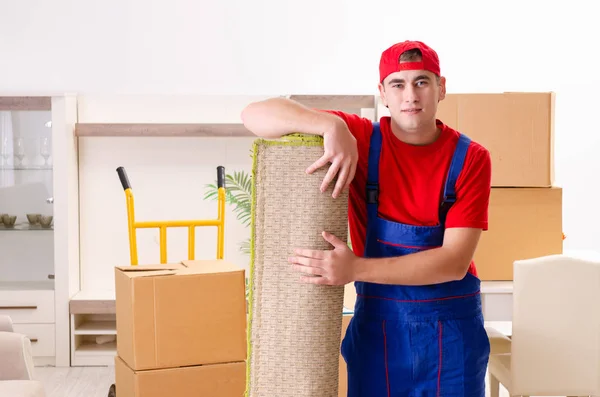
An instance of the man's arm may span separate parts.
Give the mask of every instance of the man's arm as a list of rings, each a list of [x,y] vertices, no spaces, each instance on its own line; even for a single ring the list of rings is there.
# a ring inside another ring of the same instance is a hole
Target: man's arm
[[[462,176],[456,186],[458,198],[448,213],[444,235],[444,239],[441,247],[399,257],[363,260],[359,259],[355,268],[357,278],[361,281],[368,281],[385,284],[424,285],[440,283],[462,279],[466,275],[475,252],[483,230],[487,230],[488,224],[488,210],[491,187],[491,160],[489,152],[479,144],[473,144],[470,149],[471,154],[465,163]]]
[[[326,112],[311,109],[297,102],[284,98],[273,98],[262,101],[251,103],[242,111],[241,117],[244,125],[253,133],[258,136],[269,139],[276,139],[291,133],[299,133],[324,136],[324,154],[305,170],[309,174],[330,164],[319,191],[324,192],[337,175],[337,179],[332,195],[335,199],[340,195],[342,190],[348,188],[355,175],[358,159],[357,142],[344,120],[336,115]]]
[[[252,103],[245,107],[240,115],[243,123],[246,128],[256,135],[268,139],[276,139],[291,133],[300,133],[323,136],[327,132],[340,131],[338,130],[348,131],[346,124],[341,118],[329,113],[311,109],[295,101],[286,98],[278,97]]]
[[[482,230],[475,228],[450,228],[445,231],[443,246],[403,256],[383,258],[356,258],[355,280],[359,281],[386,284],[409,285],[427,285],[459,280],[465,276],[475,252]]]

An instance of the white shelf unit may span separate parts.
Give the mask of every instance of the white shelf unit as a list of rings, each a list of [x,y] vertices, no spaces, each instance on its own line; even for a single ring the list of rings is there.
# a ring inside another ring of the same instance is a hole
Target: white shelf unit
[[[76,316],[74,323],[79,325],[74,325],[74,335],[116,335],[116,322],[114,316],[109,314],[107,315],[82,314]]]
[[[70,303],[71,329],[71,366],[114,366],[114,358],[117,354],[115,296],[114,291],[82,291],[72,298]]]
[[[15,332],[22,333],[30,339],[34,364],[38,366],[54,366],[56,350],[55,343],[55,299],[51,281],[30,282],[25,281],[21,282],[0,282],[0,315],[6,315],[11,318]]]
[[[36,121],[31,125],[48,127],[34,137],[28,133],[35,127],[22,127],[23,135],[15,128],[12,138],[22,137],[26,146],[26,159],[24,166],[10,158],[8,162],[1,160],[0,171],[5,182],[8,175],[18,183],[9,182],[12,187],[44,186],[51,197],[19,190],[19,201],[10,200],[14,209],[8,210],[4,205],[2,211],[9,211],[18,216],[15,227],[0,227],[0,239],[3,243],[0,267],[0,313],[11,317],[16,332],[24,334],[31,340],[33,358],[35,366],[51,366],[66,367],[70,365],[69,352],[69,320],[68,303],[71,296],[78,291],[80,278],[78,226],[79,215],[78,202],[78,171],[77,140],[74,131],[77,120],[77,100],[74,94],[49,96],[0,96],[0,111],[21,112],[48,112],[51,122],[43,115],[45,126]],[[35,206],[45,199],[44,212],[49,213],[51,208],[54,219],[52,227],[31,226],[24,221],[25,211],[18,208]],[[43,136],[52,139],[51,165],[42,165],[31,155],[32,141]],[[20,250],[24,243],[36,249],[25,251]],[[46,240],[42,250],[37,238]],[[38,253],[43,260],[37,260],[34,255]],[[28,201],[37,203],[32,206]],[[46,254],[51,247],[52,253]],[[14,154],[14,147],[10,151]]]

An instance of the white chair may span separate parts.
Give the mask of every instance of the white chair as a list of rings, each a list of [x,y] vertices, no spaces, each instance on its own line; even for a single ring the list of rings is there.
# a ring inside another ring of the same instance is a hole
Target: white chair
[[[34,379],[34,366],[31,351],[31,341],[24,335],[13,332],[12,322],[10,318],[6,316],[0,316],[0,396],[21,397],[45,397],[45,391],[42,383]]]
[[[510,339],[498,334],[494,329],[488,329],[492,348],[488,368],[490,380],[491,397],[499,397],[499,383],[506,388],[511,396],[600,396],[600,261],[571,257],[564,255],[553,255],[514,262],[512,335]]]

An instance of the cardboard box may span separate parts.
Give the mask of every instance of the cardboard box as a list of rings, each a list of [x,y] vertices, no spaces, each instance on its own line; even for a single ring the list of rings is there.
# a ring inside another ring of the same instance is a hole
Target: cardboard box
[[[473,139],[488,149],[492,159],[492,187],[551,187],[554,182],[554,163],[553,159],[554,139],[554,108],[555,98],[553,93],[500,93],[498,94],[447,94],[446,98],[439,103],[437,118],[446,124]]]
[[[476,267],[481,280],[496,281],[513,280],[513,262],[517,260],[562,253],[563,247],[562,212],[562,189],[557,187],[551,188],[493,188],[491,192],[489,211],[489,230],[482,233],[480,241],[474,257]]]
[[[348,385],[347,372],[347,368],[346,363],[340,352],[339,363],[339,378],[338,397],[347,397]],[[345,336],[348,326],[353,315],[351,314],[344,314],[342,318],[342,322],[341,337],[340,341],[342,341]]]
[[[200,396],[229,397],[240,397],[245,394],[246,367],[244,362],[193,366],[177,368],[137,371],[130,368],[118,355],[115,359],[115,381],[118,397],[196,397]]]
[[[115,268],[117,336],[117,353],[132,370],[153,369],[244,361],[246,357],[246,325],[245,270],[223,260],[207,261],[186,261],[177,264],[128,266]]]

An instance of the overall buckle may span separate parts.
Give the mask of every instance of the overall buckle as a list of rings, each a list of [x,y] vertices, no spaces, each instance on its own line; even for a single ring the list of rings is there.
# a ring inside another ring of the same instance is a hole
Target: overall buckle
[[[367,183],[366,194],[366,198],[367,204],[377,204],[378,202],[379,192],[379,188],[378,184]]]
[[[447,203],[454,204],[456,201],[456,195],[454,194],[449,194],[444,196],[443,201]]]
[[[450,208],[456,201],[456,196],[455,194],[451,194],[449,195],[445,195],[441,204],[440,207],[443,212],[447,212]]]

